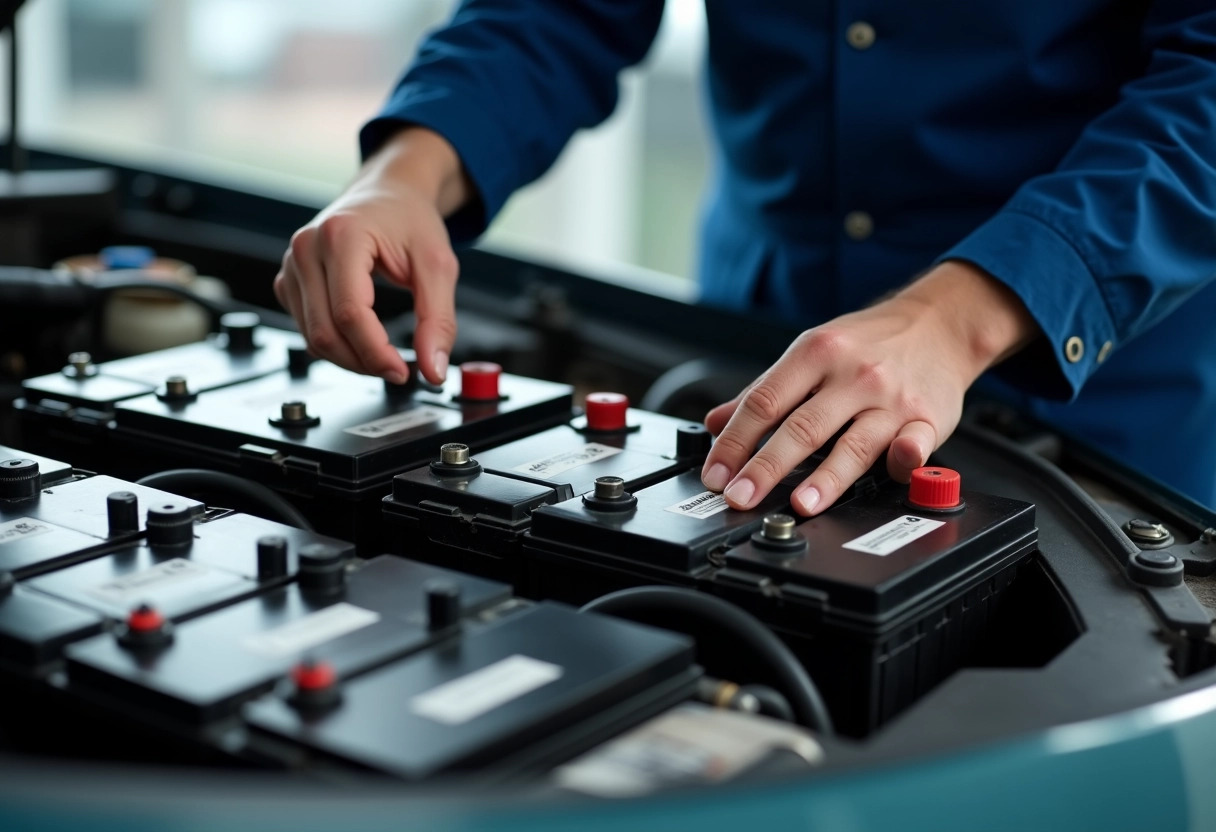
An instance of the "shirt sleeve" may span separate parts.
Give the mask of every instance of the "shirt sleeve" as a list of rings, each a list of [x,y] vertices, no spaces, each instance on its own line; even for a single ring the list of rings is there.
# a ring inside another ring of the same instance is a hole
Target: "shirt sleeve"
[[[448,222],[454,242],[465,242],[483,232],[513,191],[544,174],[576,130],[597,125],[612,113],[618,98],[617,73],[643,59],[654,39],[662,17],[663,0],[463,0],[447,25],[428,36],[381,112],[361,129],[360,146],[364,159],[407,123],[428,127],[446,138],[456,150],[480,197]]]
[[[1010,287],[1023,301],[1045,334],[1045,342],[998,367],[997,374],[1029,393],[1070,400],[1113,350],[1149,329],[1216,276],[1216,15],[1210,0],[1161,0],[1150,11],[1142,29],[1146,70],[1123,86],[1118,102],[1088,125],[1055,170],[1026,182],[1000,211],[940,258],[970,261]],[[1043,361],[1045,347],[1055,358]]]

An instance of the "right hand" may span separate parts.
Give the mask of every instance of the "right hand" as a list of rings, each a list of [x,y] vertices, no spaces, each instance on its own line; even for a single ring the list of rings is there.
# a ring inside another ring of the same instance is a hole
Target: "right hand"
[[[454,292],[459,268],[443,219],[465,202],[470,188],[454,149],[437,134],[422,128],[407,128],[391,139],[364,166],[350,187],[306,226],[295,232],[273,285],[277,298],[296,320],[313,354],[346,368],[402,383],[409,377],[407,367],[373,309],[373,271],[414,293],[417,322],[413,344],[423,376],[436,385],[444,380],[456,331]]]

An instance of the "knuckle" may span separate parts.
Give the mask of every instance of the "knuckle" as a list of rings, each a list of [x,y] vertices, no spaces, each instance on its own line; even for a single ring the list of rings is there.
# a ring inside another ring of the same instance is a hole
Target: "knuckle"
[[[809,452],[821,446],[830,434],[819,411],[813,410],[799,409],[790,414],[785,421],[783,427],[791,439],[802,448]]]
[[[828,327],[820,327],[804,333],[805,347],[822,360],[831,361],[848,351],[848,337],[839,330]]]
[[[430,271],[434,274],[448,280],[455,281],[459,270],[459,262],[453,250],[449,246],[441,245],[432,248],[426,255],[426,262]]]
[[[857,430],[853,430],[844,434],[837,443],[836,447],[850,463],[856,466],[857,470],[862,471],[869,467],[876,443],[874,437],[868,433]]]
[[[750,453],[751,449],[743,444],[733,432],[723,432],[715,441],[714,446],[714,450],[719,453],[724,453],[731,458],[737,458],[744,457]]]
[[[328,248],[339,245],[349,237],[356,223],[355,218],[340,213],[328,216],[320,224],[318,230],[321,243]]]
[[[753,457],[750,464],[753,473],[758,472],[762,480],[772,482],[780,480],[785,474],[781,464],[771,455],[762,451]]]
[[[310,255],[313,247],[315,233],[312,227],[307,226],[296,231],[291,237],[289,249],[285,257],[306,258]]]
[[[777,393],[769,383],[759,383],[748,392],[744,399],[742,406],[749,415],[766,424],[774,422],[783,415],[779,397]]]
[[[332,309],[332,313],[335,324],[340,330],[348,330],[356,327],[361,319],[361,310],[355,303],[347,301],[336,304]]]
[[[336,332],[327,327],[321,326],[313,325],[308,327],[308,341],[312,345],[313,349],[319,353],[328,353],[336,347],[338,342],[338,338]]]
[[[876,393],[888,390],[892,382],[892,372],[886,364],[879,362],[868,362],[861,365],[858,369],[855,382],[861,389],[871,393]]]

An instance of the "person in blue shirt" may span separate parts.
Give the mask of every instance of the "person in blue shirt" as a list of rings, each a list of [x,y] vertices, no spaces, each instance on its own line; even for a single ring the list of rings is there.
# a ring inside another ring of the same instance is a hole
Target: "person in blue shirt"
[[[1211,0],[747,0],[708,0],[708,91],[717,153],[699,253],[703,302],[782,315],[808,328],[767,372],[705,420],[718,437],[701,476],[736,508],[749,507],[850,419],[853,425],[790,501],[803,514],[819,513],[884,453],[892,475],[904,481],[956,429],[965,392],[980,379],[1061,429],[1080,435],[1209,505],[1216,505],[1216,9]],[[360,133],[365,164],[347,191],[294,236],[274,286],[317,354],[353,369],[403,382],[407,371],[372,310],[374,269],[416,294],[416,344],[421,372],[433,382],[444,375],[456,329],[453,296],[458,267],[451,245],[477,237],[513,191],[544,173],[575,131],[604,121],[616,105],[618,72],[643,59],[659,28],[663,0],[464,0],[446,26],[430,35],[383,109]]]

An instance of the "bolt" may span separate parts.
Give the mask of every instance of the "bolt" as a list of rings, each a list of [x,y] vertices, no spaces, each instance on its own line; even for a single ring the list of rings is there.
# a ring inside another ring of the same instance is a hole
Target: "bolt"
[[[765,515],[762,522],[762,535],[765,539],[780,541],[792,540],[795,533],[795,519],[790,515],[779,513]]]
[[[189,395],[187,379],[183,376],[175,375],[167,378],[166,383],[166,392],[168,396],[183,397]]]
[[[1129,536],[1136,539],[1147,541],[1158,541],[1166,539],[1170,534],[1162,524],[1133,518],[1126,526]]]
[[[595,485],[594,496],[598,499],[619,499],[623,497],[625,492],[623,478],[612,476],[604,476],[596,478]]]
[[[308,416],[305,402],[299,401],[282,402],[281,409],[281,417],[284,422],[296,422],[306,420]]]
[[[68,357],[68,364],[78,373],[83,373],[91,367],[92,363],[92,358],[90,353],[81,351],[71,353]]]
[[[1208,528],[1203,531],[1201,538],[1204,543],[1216,543],[1216,527]]]
[[[440,451],[440,462],[445,465],[465,465],[469,463],[470,459],[469,447],[461,443],[448,443],[441,446]]]

